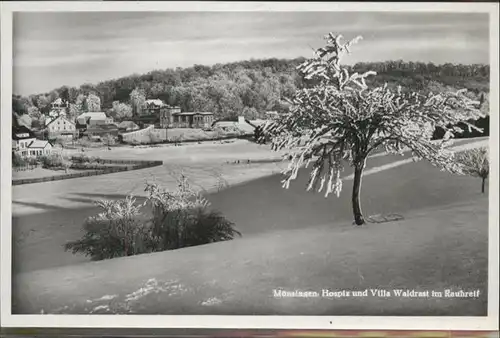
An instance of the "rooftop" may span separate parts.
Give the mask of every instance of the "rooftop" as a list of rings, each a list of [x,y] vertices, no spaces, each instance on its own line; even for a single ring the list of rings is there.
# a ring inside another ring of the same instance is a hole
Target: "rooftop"
[[[42,149],[46,147],[47,145],[51,145],[49,141],[43,140],[39,140],[37,139],[30,143],[28,147],[31,148],[42,148]]]
[[[73,125],[76,124],[71,121],[65,118],[65,115],[60,115],[56,117],[50,120],[51,121],[46,124],[46,126],[47,126],[62,118],[63,119],[67,122],[73,124]]]
[[[14,127],[12,130],[12,139],[15,140],[26,139],[35,138],[35,137],[33,133],[30,129],[26,127],[21,125],[22,126]]]
[[[106,119],[108,118],[104,112],[86,112],[79,115],[78,118],[84,118],[101,119]]]

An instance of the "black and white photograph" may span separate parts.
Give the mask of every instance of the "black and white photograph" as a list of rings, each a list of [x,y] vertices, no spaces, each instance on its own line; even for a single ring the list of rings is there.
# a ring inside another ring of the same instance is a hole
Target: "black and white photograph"
[[[346,318],[360,318],[395,326],[398,319],[421,317],[436,328],[453,318],[458,326],[493,328],[498,316],[498,44],[498,4],[459,3],[433,9],[430,2],[391,10],[373,3],[365,9],[351,5],[291,3],[249,5],[140,3],[52,3],[53,6],[2,2],[2,224],[2,304],[2,318],[19,326],[28,318],[59,323],[84,316],[93,323],[122,321],[125,325],[156,316],[219,316],[231,324],[232,318],[264,318],[265,324],[280,318],[291,325],[320,317],[323,327]]]

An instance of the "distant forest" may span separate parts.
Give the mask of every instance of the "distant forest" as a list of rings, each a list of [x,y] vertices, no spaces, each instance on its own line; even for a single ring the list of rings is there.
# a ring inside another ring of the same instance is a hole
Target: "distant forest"
[[[13,112],[19,117],[28,115],[34,124],[50,111],[50,103],[59,98],[68,103],[71,118],[85,111],[104,111],[118,120],[131,117],[132,112],[139,111],[145,99],[160,99],[172,106],[179,106],[184,111],[212,111],[218,119],[231,119],[241,114],[248,118],[256,118],[266,111],[282,111],[288,109],[284,99],[292,96],[297,89],[307,85],[296,71],[296,67],[303,62],[304,58],[294,59],[272,59],[244,61],[210,66],[196,65],[192,67],[150,71],[146,74],[126,76],[118,79],[110,80],[95,84],[83,84],[79,88],[64,86],[45,93],[27,96],[13,95]],[[361,72],[372,70],[377,72],[377,76],[371,78],[369,84],[374,86],[386,83],[391,86],[401,86],[405,89],[424,92],[431,91],[453,90],[467,88],[475,98],[485,101],[489,95],[489,65],[436,64],[419,62],[387,61],[386,62],[358,63],[352,66],[352,71]]]

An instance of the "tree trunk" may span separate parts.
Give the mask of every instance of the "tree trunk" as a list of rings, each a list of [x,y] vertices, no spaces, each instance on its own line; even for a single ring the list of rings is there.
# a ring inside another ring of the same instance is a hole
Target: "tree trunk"
[[[483,177],[482,180],[482,186],[481,191],[484,195],[485,191],[485,184],[486,178]]]
[[[364,168],[364,160],[362,163],[355,166],[354,177],[352,196],[352,205],[354,218],[356,225],[360,226],[366,223],[362,214],[360,199],[360,195],[362,179],[362,175]]]

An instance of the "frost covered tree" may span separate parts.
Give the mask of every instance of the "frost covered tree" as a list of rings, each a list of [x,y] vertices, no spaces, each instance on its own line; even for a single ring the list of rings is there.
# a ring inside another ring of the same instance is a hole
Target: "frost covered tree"
[[[485,184],[487,179],[489,175],[489,159],[488,148],[483,147],[481,148],[475,148],[463,151],[458,154],[458,161],[462,164],[463,168],[463,172],[468,175],[481,178],[482,182],[481,188],[481,192],[485,194]]]
[[[456,126],[460,121],[469,128],[479,129],[468,122],[484,116],[477,108],[478,103],[468,98],[463,91],[432,93],[427,94],[390,88],[386,85],[379,87],[367,86],[366,79],[377,74],[370,70],[362,74],[352,73],[341,64],[341,59],[361,37],[342,44],[342,36],[331,33],[324,37],[327,42],[324,47],[315,50],[314,57],[297,66],[306,84],[303,89],[296,91],[290,102],[290,110],[266,126],[264,133],[271,137],[273,150],[286,150],[286,158],[291,160],[284,172],[283,188],[287,188],[296,177],[300,168],[313,164],[307,189],[325,193],[325,197],[334,192],[338,197],[342,188],[341,172],[346,164],[354,168],[352,206],[355,224],[360,225],[365,223],[360,202],[361,182],[367,158],[375,149],[385,148],[388,153],[402,153],[406,148],[412,151],[415,160],[425,159],[444,170],[456,173],[462,173],[452,151],[445,149],[454,134],[464,132]],[[439,126],[446,131],[445,137],[438,141],[431,141],[434,129]]]
[[[18,120],[19,125],[21,125],[26,127],[30,129],[31,129],[32,125],[32,119],[28,114],[24,114],[20,116]]]
[[[135,88],[130,94],[130,103],[132,107],[132,111],[134,116],[136,116],[141,115],[145,107],[146,103],[146,95],[144,90],[143,89]]]
[[[118,101],[114,101],[113,103],[112,112],[116,120],[121,121],[127,120],[132,118],[133,116],[132,111],[132,107],[129,105],[125,103],[121,103]]]
[[[92,93],[88,95],[85,101],[85,110],[89,112],[99,112],[101,109],[101,101],[99,97],[99,96],[96,95]]]

